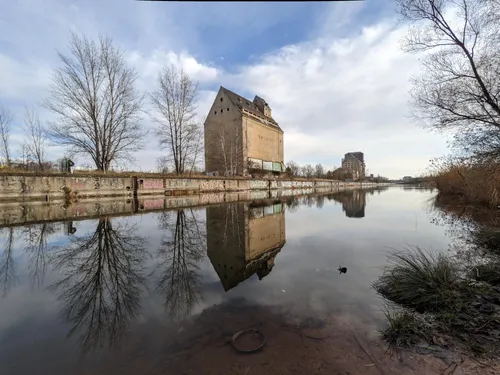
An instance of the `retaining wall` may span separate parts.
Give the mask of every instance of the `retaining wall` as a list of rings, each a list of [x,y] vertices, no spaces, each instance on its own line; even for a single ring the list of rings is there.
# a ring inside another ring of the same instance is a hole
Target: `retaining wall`
[[[119,197],[130,197],[152,195],[161,195],[174,196],[200,194],[210,192],[265,191],[287,189],[323,189],[334,191],[341,188],[352,187],[369,187],[384,186],[388,184],[381,184],[353,182],[349,183],[329,180],[314,180],[310,181],[296,180],[250,179],[184,178],[153,177],[137,176],[128,177],[80,176],[68,175],[58,176],[0,175],[0,201],[34,201],[41,200],[46,201],[70,199],[77,200],[84,198]]]

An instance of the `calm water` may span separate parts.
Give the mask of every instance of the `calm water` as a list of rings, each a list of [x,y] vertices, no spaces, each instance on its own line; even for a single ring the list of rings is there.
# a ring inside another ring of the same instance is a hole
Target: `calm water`
[[[104,373],[109,374],[152,373],[152,358],[160,354],[165,360],[179,351],[178,337],[188,325],[194,333],[201,315],[210,318],[209,324],[222,324],[227,314],[238,314],[238,307],[273,308],[287,313],[290,319],[320,319],[332,313],[351,317],[375,329],[384,323],[380,300],[369,286],[380,274],[390,250],[415,245],[428,249],[446,249],[450,241],[446,233],[447,227],[431,224],[430,205],[435,193],[429,190],[392,187],[384,190],[347,192],[321,196],[302,197],[281,202],[244,202],[116,218],[105,218],[67,223],[51,223],[2,229],[0,255],[0,374],[47,374]],[[347,273],[339,275],[338,266],[347,267]]]

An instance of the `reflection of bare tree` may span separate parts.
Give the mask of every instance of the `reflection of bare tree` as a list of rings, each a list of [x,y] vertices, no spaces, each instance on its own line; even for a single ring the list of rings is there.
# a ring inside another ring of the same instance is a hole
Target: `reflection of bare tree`
[[[2,297],[6,297],[11,288],[14,286],[16,280],[15,269],[15,265],[13,257],[14,230],[12,227],[7,229],[7,234],[2,254],[0,260],[0,280],[2,291]]]
[[[445,232],[451,239],[450,249],[454,251],[463,262],[473,264],[479,261],[483,262],[486,257],[496,261],[500,261],[500,215],[497,210],[479,209],[474,207],[457,204],[456,200],[450,200],[444,197],[439,196],[428,202],[428,214],[431,223],[445,228]]]
[[[82,330],[80,338],[84,351],[100,346],[106,341],[110,346],[117,343],[127,333],[130,323],[140,306],[141,289],[145,286],[142,265],[146,256],[145,239],[134,234],[135,228],[128,225],[113,226],[110,218],[100,218],[94,233],[80,237],[72,237],[69,244],[55,249],[56,253],[52,259],[56,268],[62,270],[63,278],[51,287],[61,292],[58,297],[63,306],[62,315],[72,326],[68,336]]]
[[[300,200],[296,197],[290,197],[286,199],[286,206],[288,211],[292,213],[297,211],[300,206]]]
[[[324,195],[320,195],[322,196],[317,196],[316,206],[317,208],[321,208],[323,207],[325,198]]]
[[[28,264],[32,285],[42,285],[45,274],[47,262],[47,258],[48,240],[49,236],[56,232],[56,227],[54,223],[44,223],[40,224],[30,225],[23,228],[22,233],[25,244],[24,252],[28,254]]]
[[[163,213],[159,218],[160,228],[166,231],[158,253],[161,259],[158,265],[160,272],[160,277],[157,284],[157,291],[164,295],[166,308],[173,319],[180,319],[188,315],[200,297],[198,285],[198,264],[205,254],[205,238],[204,227],[192,209],[187,210],[178,210],[175,214]]]

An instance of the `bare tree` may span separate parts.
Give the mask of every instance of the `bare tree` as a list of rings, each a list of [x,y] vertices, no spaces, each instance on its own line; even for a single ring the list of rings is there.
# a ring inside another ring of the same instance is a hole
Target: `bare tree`
[[[88,37],[72,34],[69,45],[70,57],[59,53],[62,66],[54,72],[50,95],[45,106],[56,114],[58,120],[51,124],[49,130],[50,138],[57,144],[68,146],[73,154],[80,154],[88,156],[93,160],[97,169],[107,171],[113,161],[133,159],[132,153],[142,148],[145,132],[140,122],[141,116],[142,96],[135,90],[136,72],[127,66],[122,52],[110,38],[101,37],[98,42],[92,41]]]
[[[36,163],[40,171],[44,171],[44,163],[46,147],[45,146],[45,130],[34,108],[31,109],[25,108],[24,129],[25,140],[24,144],[30,159]]]
[[[164,68],[158,77],[159,88],[150,95],[154,107],[157,113],[152,117],[158,125],[157,134],[161,147],[167,151],[169,160],[176,174],[182,174],[193,169],[201,153],[201,140],[202,134],[200,126],[196,121],[197,98],[198,84],[192,80],[182,69],[177,69],[173,64]]]
[[[7,109],[0,105],[0,149],[1,155],[5,158],[7,166],[11,166],[10,149],[10,145],[9,141],[10,135],[10,127],[12,120],[12,115]]]
[[[295,177],[299,176],[300,174],[300,170],[301,168],[299,164],[294,161],[288,161],[287,166],[287,171],[290,176]]]
[[[164,174],[168,173],[168,158],[163,156],[162,157],[158,157],[156,160],[156,167],[158,172]]]
[[[500,108],[499,104],[500,86],[500,0],[396,0],[403,18],[415,24],[410,30],[404,48],[411,52],[425,52],[423,60],[424,71],[423,75],[414,79],[414,87],[412,95],[416,119],[433,128],[441,131],[452,130],[455,136],[455,145],[469,154],[484,158],[500,159]]]
[[[319,163],[315,165],[314,177],[319,178],[323,178],[325,174],[324,167]]]
[[[315,171],[311,164],[306,164],[305,166],[301,167],[301,175],[306,178],[312,178],[314,175],[314,171]]]
[[[222,127],[215,132],[212,138],[214,139],[207,140],[212,143],[211,148],[212,152],[207,156],[222,170],[225,176],[234,176],[242,173],[243,167],[243,158],[244,160],[242,134],[240,127],[234,126],[231,127]]]

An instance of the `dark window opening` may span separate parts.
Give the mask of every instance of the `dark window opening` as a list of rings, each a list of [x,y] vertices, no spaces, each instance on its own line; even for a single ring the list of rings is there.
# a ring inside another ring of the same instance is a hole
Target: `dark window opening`
[[[220,101],[223,102],[223,98],[221,96]]]
[[[223,109],[221,109],[221,113],[223,113]]]
[[[216,116],[217,112],[217,111],[215,111],[214,113]]]
[[[227,111],[229,111],[229,108],[227,108]]]

